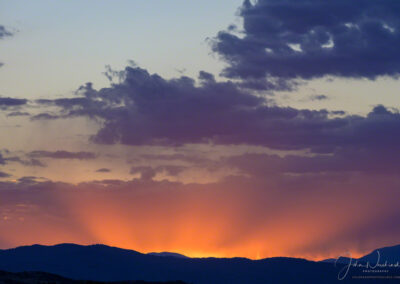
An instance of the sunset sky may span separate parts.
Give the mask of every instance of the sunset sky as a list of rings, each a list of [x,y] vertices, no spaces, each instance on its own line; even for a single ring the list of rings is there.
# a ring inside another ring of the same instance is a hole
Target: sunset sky
[[[257,0],[195,0],[126,0],[0,1],[0,249],[32,244],[76,243],[81,244],[101,243],[144,252],[171,251],[195,257],[246,257],[254,259],[282,256],[322,259],[350,253],[355,257],[377,248],[400,243],[400,51],[400,0]]]

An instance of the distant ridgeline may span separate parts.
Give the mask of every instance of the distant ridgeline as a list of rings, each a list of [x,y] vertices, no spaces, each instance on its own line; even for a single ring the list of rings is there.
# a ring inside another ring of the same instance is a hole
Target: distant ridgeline
[[[147,281],[184,281],[171,283],[239,283],[303,283],[307,284],[350,283],[365,283],[366,279],[371,279],[370,283],[377,283],[400,282],[400,246],[382,248],[356,260],[351,260],[347,258],[317,262],[301,259],[280,257],[258,260],[252,260],[244,258],[190,258],[176,253],[156,253],[144,254],[134,251],[101,245],[83,246],[71,244],[63,244],[54,246],[48,246],[34,245],[5,250],[0,250],[0,270],[11,272],[20,272],[29,271],[46,273],[36,273],[14,274],[0,272],[0,283],[37,283],[41,281],[27,282],[20,277],[39,279],[48,277],[49,281],[57,283],[79,283],[72,280],[113,281],[140,280]],[[14,278],[14,282],[4,282],[1,277]]]

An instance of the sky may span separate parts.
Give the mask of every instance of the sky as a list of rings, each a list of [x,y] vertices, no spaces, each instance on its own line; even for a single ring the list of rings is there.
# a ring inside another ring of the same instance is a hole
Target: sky
[[[400,3],[393,1],[300,0],[142,1],[0,1],[0,249],[32,244],[78,243],[83,244],[101,243],[144,252],[171,251],[191,256],[244,257],[255,259],[277,256],[300,257],[317,260],[350,253],[356,257],[382,246],[399,244],[400,150],[400,102],[398,98],[400,66]]]

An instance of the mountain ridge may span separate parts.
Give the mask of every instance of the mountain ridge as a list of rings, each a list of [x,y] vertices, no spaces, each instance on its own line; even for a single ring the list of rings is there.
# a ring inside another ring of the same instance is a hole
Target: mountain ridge
[[[42,271],[77,280],[110,281],[143,280],[148,281],[174,281],[179,280],[189,283],[309,283],[337,283],[338,273],[346,264],[340,263],[336,264],[312,261],[300,258],[277,257],[254,260],[239,257],[231,258],[194,258],[145,254],[132,250],[123,249],[100,244],[89,245],[87,246],[68,243],[50,246],[40,245],[24,246],[10,249],[0,250],[0,270],[13,272],[34,271]],[[350,274],[341,284],[351,280],[353,284],[358,279],[352,279]],[[361,269],[354,268],[350,273],[361,273]],[[385,253],[391,248],[384,249]]]

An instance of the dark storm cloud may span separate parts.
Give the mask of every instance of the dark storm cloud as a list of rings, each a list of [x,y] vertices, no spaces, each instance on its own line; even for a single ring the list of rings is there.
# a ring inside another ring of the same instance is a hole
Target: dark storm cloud
[[[316,152],[327,151],[331,152],[336,148],[375,149],[398,149],[400,144],[400,116],[397,110],[376,106],[367,116],[345,115],[342,111],[335,112],[339,117],[331,117],[332,112],[324,110],[319,111],[286,107],[270,106],[268,101],[241,89],[232,82],[216,82],[209,76],[198,85],[192,79],[185,77],[168,80],[156,74],[149,74],[145,69],[126,67],[125,78],[119,83],[113,83],[111,87],[98,90],[93,89],[90,84],[81,88],[80,92],[85,100],[66,99],[57,103],[64,117],[85,116],[103,120],[101,128],[91,140],[97,143],[104,144],[122,143],[128,145],[182,145],[190,143],[208,143],[226,145],[248,144],[266,146],[271,148],[288,150],[309,148]]]
[[[400,54],[397,49],[400,44],[400,2],[391,0],[361,0],[357,1],[339,0],[258,0],[253,4],[246,0],[239,11],[243,21],[243,30],[241,36],[229,30],[219,32],[217,36],[212,42],[212,48],[230,65],[222,72],[227,77],[244,79],[272,77],[287,78],[302,78],[309,79],[329,75],[336,76],[373,79],[381,75],[396,76],[400,73]]]
[[[97,155],[91,152],[79,152],[59,151],[53,151],[55,152],[47,151],[33,151],[29,153],[29,156],[36,158],[41,158],[62,159],[73,159],[84,160],[95,159]]]

